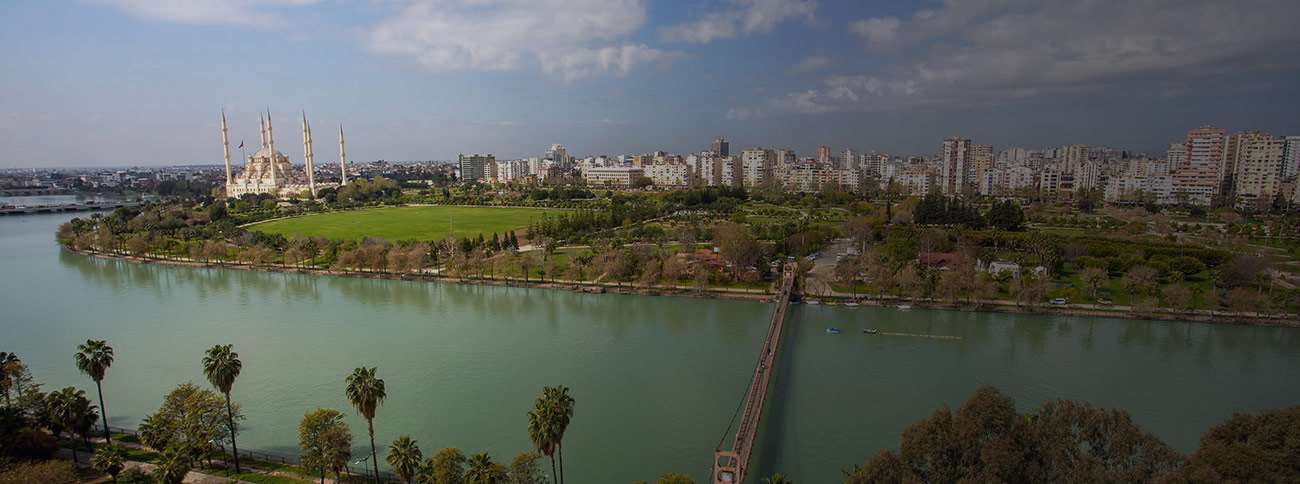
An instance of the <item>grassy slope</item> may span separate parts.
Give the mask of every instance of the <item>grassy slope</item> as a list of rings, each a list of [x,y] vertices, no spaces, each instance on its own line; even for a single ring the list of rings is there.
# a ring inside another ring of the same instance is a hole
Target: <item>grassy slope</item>
[[[366,237],[379,237],[391,240],[441,240],[448,236],[449,226],[453,226],[457,237],[476,236],[481,233],[490,239],[492,233],[503,233],[509,230],[524,228],[533,220],[540,219],[545,209],[435,206],[421,206],[372,209],[325,213],[268,222],[249,227],[253,230],[290,236],[298,234],[324,237],[341,240],[354,240]]]

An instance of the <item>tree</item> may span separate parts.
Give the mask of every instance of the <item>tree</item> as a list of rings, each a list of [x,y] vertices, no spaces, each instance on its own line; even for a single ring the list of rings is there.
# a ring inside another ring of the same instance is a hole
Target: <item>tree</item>
[[[376,377],[376,367],[369,368],[359,367],[347,378],[346,396],[349,401],[367,421],[372,453],[372,463],[374,467],[374,479],[378,484],[378,468],[377,453],[374,441],[373,421],[378,406],[381,405],[386,396],[384,381]]]
[[[1123,281],[1126,288],[1132,292],[1145,295],[1153,292],[1157,284],[1157,280],[1158,274],[1156,270],[1150,267],[1138,265],[1131,268],[1125,275]]]
[[[1087,267],[1080,274],[1080,279],[1088,290],[1091,298],[1096,298],[1099,287],[1108,282],[1108,275],[1106,270],[1098,267]]]
[[[794,482],[786,477],[783,473],[776,473],[771,476],[763,479],[763,484],[794,484]]]
[[[227,406],[227,401],[215,391],[201,388],[191,383],[183,383],[165,395],[162,403],[157,411],[145,417],[139,428],[142,443],[152,448],[165,451],[170,448],[177,448],[194,457],[211,452],[213,442],[220,442],[230,438],[228,422],[232,419],[237,422],[243,419],[240,406],[236,403]]]
[[[693,479],[686,475],[678,473],[669,472],[656,479],[655,484],[694,484]]]
[[[1192,482],[1294,482],[1300,471],[1300,405],[1286,408],[1265,411],[1258,415],[1236,414],[1225,422],[1213,427],[1202,436],[1199,448],[1189,458],[1185,476]]]
[[[753,264],[760,255],[760,245],[745,225],[726,222],[718,224],[714,231],[714,239],[719,247],[719,255],[726,261],[732,264],[733,273],[738,275],[743,268]]]
[[[498,465],[493,462],[489,454],[485,452],[473,454],[469,459],[465,475],[465,484],[497,484],[504,480],[504,470]]]
[[[424,484],[462,484],[464,477],[464,467],[467,460],[465,455],[457,448],[443,448],[429,457],[419,471],[419,481]]]
[[[559,459],[559,484],[564,483],[563,438],[574,414],[575,401],[568,393],[568,388],[564,385],[553,387],[545,387],[537,405],[544,405],[550,409],[548,415],[551,419],[550,427],[554,433],[555,446]]]
[[[1180,284],[1173,284],[1163,288],[1162,293],[1164,298],[1164,302],[1167,307],[1186,310],[1191,308],[1192,298],[1192,293],[1188,288]]]
[[[216,345],[208,349],[202,361],[205,376],[209,382],[221,392],[225,398],[227,412],[227,423],[236,473],[242,473],[236,441],[237,428],[234,419],[234,414],[230,395],[233,384],[242,370],[242,363],[237,353],[232,351],[232,344]]]
[[[415,440],[406,435],[402,435],[393,441],[386,456],[386,461],[398,476],[409,484],[413,482],[414,477],[423,459],[423,455]]]
[[[1144,432],[1122,411],[1097,408],[1083,403],[1061,400],[1047,402],[1031,414],[1017,414],[1012,400],[990,386],[982,386],[955,413],[944,407],[930,417],[913,424],[904,431],[898,452],[883,451],[849,473],[846,482],[1145,482],[1165,480],[1175,476],[1183,462],[1182,457],[1158,439]]]
[[[124,469],[125,465],[126,452],[121,446],[109,443],[96,450],[91,460],[92,467],[98,472],[110,475],[114,483],[117,482],[117,478],[120,472]]]
[[[4,395],[6,406],[12,406],[11,396],[11,392],[17,384],[17,380],[16,376],[22,363],[16,354],[8,352],[0,352],[0,390]]]
[[[187,450],[177,446],[168,446],[161,454],[157,462],[157,466],[153,474],[155,479],[162,484],[180,484],[191,468],[193,463],[192,457]]]
[[[541,484],[545,483],[545,478],[538,463],[541,457],[540,454],[533,452],[520,452],[512,461],[507,470],[507,481],[511,484]]]
[[[88,340],[83,344],[78,346],[78,351],[75,356],[76,366],[80,372],[92,378],[96,385],[99,398],[99,406],[103,420],[103,427],[106,443],[112,443],[107,422],[107,412],[103,399],[102,381],[108,368],[112,365],[114,358],[113,349],[103,340]]]
[[[304,468],[319,473],[323,484],[327,471],[334,471],[337,479],[351,457],[352,436],[341,412],[333,409],[318,408],[305,413],[298,427],[300,461]]]
[[[556,433],[554,426],[553,410],[550,406],[544,405],[540,398],[528,415],[528,432],[531,442],[538,451],[550,459],[552,470],[552,481],[559,483],[555,457],[557,445]]]
[[[84,441],[96,417],[95,408],[85,396],[85,392],[68,386],[60,390],[51,392],[46,399],[49,421],[56,426],[52,430],[56,437],[63,431],[82,436]],[[72,445],[73,461],[77,461],[77,446]]]
[[[1267,299],[1260,293],[1253,289],[1242,287],[1238,287],[1229,290],[1225,299],[1231,311],[1239,313],[1257,313],[1264,312],[1267,308]]]

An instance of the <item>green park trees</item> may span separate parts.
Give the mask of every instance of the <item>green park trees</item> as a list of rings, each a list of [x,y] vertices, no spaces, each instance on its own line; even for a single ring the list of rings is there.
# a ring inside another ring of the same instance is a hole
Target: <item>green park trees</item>
[[[337,479],[341,479],[342,473],[351,457],[352,435],[341,412],[333,409],[318,408],[305,413],[298,426],[298,434],[301,464],[310,472],[319,473],[322,484],[327,472],[333,472]]]
[[[1069,401],[1049,401],[1032,414],[1018,415],[1011,399],[991,387],[980,387],[955,413],[943,407],[928,418],[915,423],[904,431],[898,452],[883,451],[850,472],[846,479],[848,483],[886,482],[1145,482],[1171,477],[1180,469],[1182,457],[1156,438],[1144,432],[1122,411],[1107,410]]]
[[[145,417],[139,428],[141,442],[150,447],[165,452],[174,450],[176,456],[187,456],[192,463],[213,455],[215,443],[227,441],[232,437],[230,423],[244,420],[240,405],[235,403],[228,406],[226,400],[214,391],[201,388],[191,383],[182,383],[165,396],[162,404],[157,411]]]

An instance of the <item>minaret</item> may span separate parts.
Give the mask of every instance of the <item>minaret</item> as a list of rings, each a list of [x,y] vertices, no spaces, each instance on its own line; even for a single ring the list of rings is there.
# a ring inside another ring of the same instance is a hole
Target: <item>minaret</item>
[[[276,162],[273,135],[273,131],[270,113],[268,108],[266,120],[266,130],[268,153],[270,172],[270,182],[272,186],[278,186],[276,182]]]
[[[259,112],[259,143],[258,150],[266,146],[266,125],[263,117]]]
[[[303,134],[305,169],[307,174],[309,189],[312,198],[315,198],[316,194],[314,180],[314,156],[312,150],[312,142],[309,124],[303,110]]]
[[[341,185],[346,185],[347,183],[346,165],[345,146],[343,129],[340,123],[339,132],[339,156],[341,180]]]
[[[221,112],[221,135],[223,146],[223,150],[225,169],[225,182],[228,186],[232,181],[232,172],[230,158],[230,153],[228,139],[228,130],[227,121],[223,108]]]

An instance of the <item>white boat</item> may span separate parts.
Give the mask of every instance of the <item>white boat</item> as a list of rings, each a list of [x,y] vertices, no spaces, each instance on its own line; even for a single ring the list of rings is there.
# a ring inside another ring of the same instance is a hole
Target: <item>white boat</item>
[[[913,307],[910,305],[905,304],[901,304],[897,306],[897,309],[902,310],[911,310]]]
[[[809,300],[808,299],[807,304],[812,305],[819,305],[820,303],[819,301],[815,300]]]
[[[849,307],[855,307],[859,306],[859,304],[855,302],[851,302],[844,304]]]

